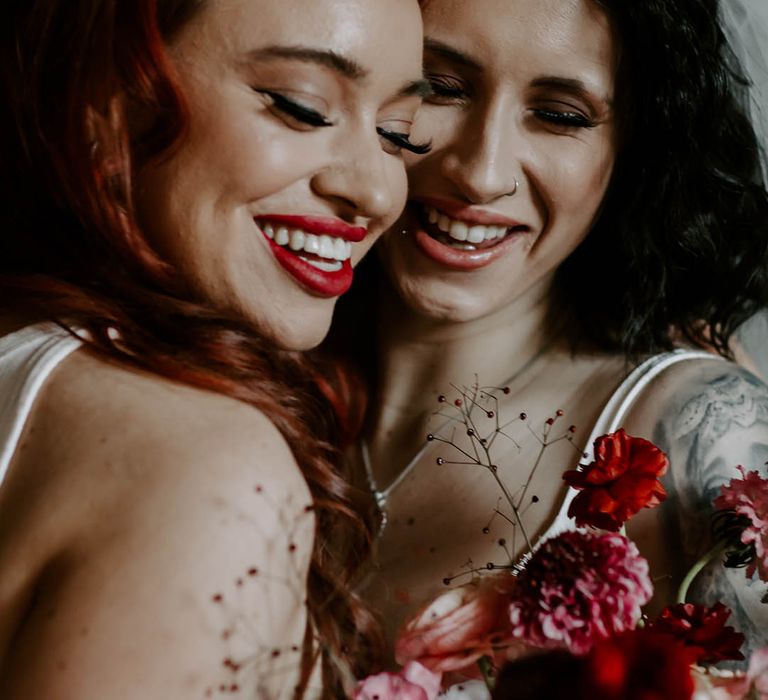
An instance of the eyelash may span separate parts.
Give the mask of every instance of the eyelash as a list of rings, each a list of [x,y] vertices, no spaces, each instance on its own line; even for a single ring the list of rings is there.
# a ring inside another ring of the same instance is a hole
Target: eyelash
[[[411,142],[408,135],[403,133],[390,131],[377,126],[377,132],[381,137],[397,147],[419,155],[423,155],[429,153],[431,149],[431,142],[420,144],[415,144]]]
[[[309,126],[320,128],[330,127],[334,125],[332,121],[328,120],[325,116],[313,109],[309,108],[294,101],[279,93],[265,90],[261,90],[260,92],[271,99],[274,107],[281,112]]]
[[[450,100],[454,101],[461,100],[467,97],[467,93],[462,86],[454,84],[444,78],[433,76],[428,76],[432,93],[429,97],[445,100]],[[427,101],[430,101],[428,96]]]
[[[534,113],[545,122],[567,129],[590,129],[598,125],[587,117],[577,112],[542,109],[535,109]],[[438,101],[442,100],[457,103],[467,98],[467,92],[460,84],[441,76],[428,76],[432,92],[432,97]]]
[[[260,92],[270,98],[275,108],[293,118],[309,126],[321,128],[333,126],[334,123],[315,110],[304,106],[292,100],[277,92],[261,90]],[[377,126],[377,134],[400,149],[404,149],[419,155],[428,153],[431,148],[431,143],[415,144],[411,142],[407,134],[386,130]]]
[[[594,122],[585,116],[575,112],[565,112],[543,109],[537,109],[533,111],[537,116],[547,122],[563,127],[576,129],[581,128],[590,129],[596,126]]]

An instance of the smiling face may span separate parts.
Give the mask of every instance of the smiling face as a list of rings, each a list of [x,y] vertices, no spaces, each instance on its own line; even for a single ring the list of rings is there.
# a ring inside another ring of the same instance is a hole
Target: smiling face
[[[136,181],[138,214],[153,244],[184,274],[193,293],[219,309],[237,314],[285,348],[300,349],[318,344],[328,329],[335,299],[351,285],[352,267],[401,211],[407,193],[401,150],[411,148],[408,133],[423,90],[421,66],[422,25],[416,0],[302,0],[288,4],[280,0],[210,0],[179,33],[168,50],[188,109],[189,125],[183,140],[170,156],[144,169]]]
[[[430,136],[434,147],[429,155],[409,158],[410,201],[402,220],[380,243],[379,250],[396,290],[412,309],[433,318],[464,321],[486,316],[535,290],[548,289],[556,268],[588,234],[605,194],[614,165],[616,134],[613,101],[617,56],[608,18],[589,0],[428,0],[424,8],[426,72],[435,92],[416,119],[414,136]]]

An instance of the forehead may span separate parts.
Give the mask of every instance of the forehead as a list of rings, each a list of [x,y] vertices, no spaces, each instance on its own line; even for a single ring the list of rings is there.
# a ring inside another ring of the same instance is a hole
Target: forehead
[[[591,73],[602,82],[614,74],[616,59],[615,42],[607,15],[591,0],[427,0],[423,9],[426,37],[448,44],[477,59],[484,69],[514,74],[522,70],[551,71],[561,72],[565,69]]]
[[[368,69],[385,68],[391,72],[408,67],[413,72],[413,62],[421,59],[422,24],[417,0],[207,0],[192,20],[177,36],[172,47],[177,53],[205,55],[245,53],[269,45],[302,46],[331,51],[352,58]]]

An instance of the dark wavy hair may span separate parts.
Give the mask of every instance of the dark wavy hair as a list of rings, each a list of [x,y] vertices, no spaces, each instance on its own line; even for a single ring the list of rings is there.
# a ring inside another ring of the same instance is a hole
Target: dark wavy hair
[[[370,533],[358,515],[357,495],[335,467],[338,426],[332,417],[336,382],[299,354],[281,351],[240,319],[189,295],[179,273],[152,248],[136,219],[132,195],[133,175],[149,162],[168,153],[185,135],[186,107],[163,47],[204,4],[201,0],[4,0],[0,5],[0,89],[3,101],[0,124],[2,230],[0,234],[0,309],[29,318],[54,320],[68,329],[86,329],[92,350],[124,364],[241,400],[264,412],[284,435],[312,491],[317,526],[308,584],[308,602],[311,625],[304,643],[304,685],[317,653],[312,630],[319,634],[327,689],[339,687],[333,659],[362,660],[376,647],[378,636],[368,611],[351,590],[354,575],[370,549]],[[141,115],[141,131],[130,125],[126,115]]]
[[[621,50],[616,95],[621,140],[614,174],[599,218],[586,240],[560,267],[555,278],[560,309],[573,319],[574,337],[608,349],[636,355],[669,349],[680,335],[692,343],[709,345],[729,357],[728,340],[739,325],[768,302],[768,199],[760,168],[761,151],[745,109],[748,83],[724,35],[719,20],[717,0],[594,0],[608,13]]]

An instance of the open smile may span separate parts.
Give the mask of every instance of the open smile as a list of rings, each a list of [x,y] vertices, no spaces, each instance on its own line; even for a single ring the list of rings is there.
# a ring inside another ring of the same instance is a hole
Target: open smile
[[[257,218],[255,222],[269,243],[270,248],[283,269],[312,294],[324,297],[335,297],[347,292],[353,282],[353,272],[351,264],[352,243],[362,241],[368,233],[365,228],[351,226],[336,219],[319,217],[274,215]]]
[[[506,253],[509,248],[531,232],[530,227],[511,220],[478,212],[474,213],[465,209],[461,213],[444,210],[448,208],[459,209],[459,207],[440,207],[422,202],[411,202],[410,213],[417,223],[415,237],[416,245],[427,257],[449,268],[462,271],[469,271],[487,266]]]

